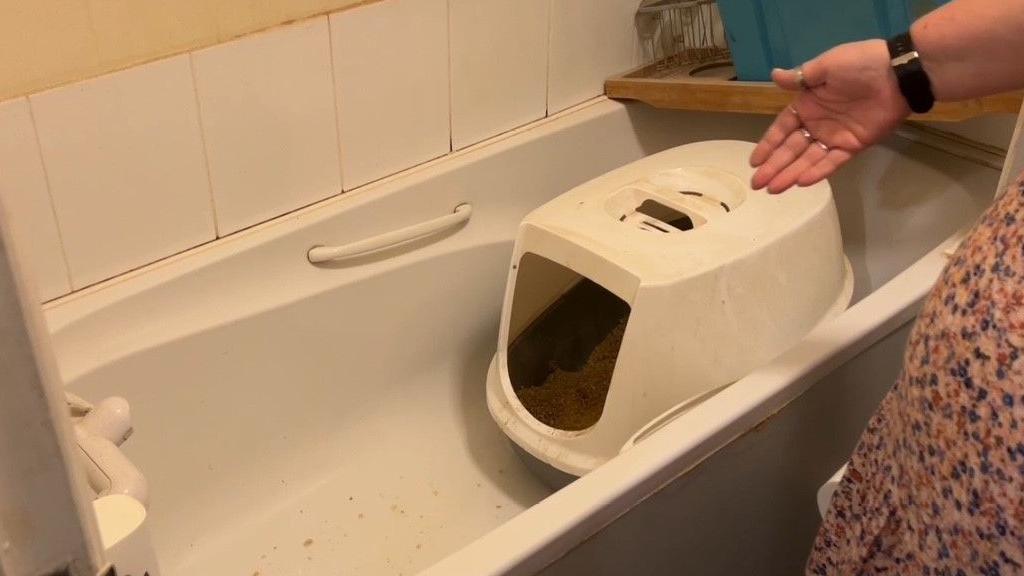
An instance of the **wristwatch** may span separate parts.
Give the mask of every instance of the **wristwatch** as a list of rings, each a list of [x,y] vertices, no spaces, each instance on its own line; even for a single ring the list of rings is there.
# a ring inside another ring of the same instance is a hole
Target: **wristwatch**
[[[908,32],[887,39],[887,44],[892,66],[898,82],[900,90],[912,111],[916,113],[924,113],[930,111],[936,101],[931,88],[930,79],[921,64],[920,57]]]

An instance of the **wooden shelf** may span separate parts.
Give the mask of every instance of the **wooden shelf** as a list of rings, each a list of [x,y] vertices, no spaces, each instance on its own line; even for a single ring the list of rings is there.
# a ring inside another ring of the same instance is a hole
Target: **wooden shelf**
[[[724,77],[693,77],[690,72],[696,69],[706,70],[713,76],[715,65],[693,65],[682,68],[672,68],[657,64],[651,64],[605,81],[605,93],[609,98],[637,100],[659,108],[683,110],[767,114],[776,114],[792,101],[793,94],[782,90],[770,82],[752,82],[731,80]],[[914,120],[937,121],[958,121],[986,114],[1016,114],[1020,111],[1024,92],[1011,92],[985,98],[953,103],[937,103],[934,109],[927,114],[911,116]],[[722,72],[719,76],[731,75],[731,68],[720,62]]]

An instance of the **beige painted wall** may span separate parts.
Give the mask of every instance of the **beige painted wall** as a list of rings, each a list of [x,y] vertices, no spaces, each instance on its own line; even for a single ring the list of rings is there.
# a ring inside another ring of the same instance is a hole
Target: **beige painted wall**
[[[376,0],[0,0],[0,88],[0,101],[90,77],[169,55],[221,42],[234,37],[287,22]]]

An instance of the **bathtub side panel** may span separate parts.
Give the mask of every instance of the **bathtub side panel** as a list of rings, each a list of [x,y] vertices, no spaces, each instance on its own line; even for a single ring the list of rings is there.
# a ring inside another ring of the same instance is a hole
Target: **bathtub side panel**
[[[907,323],[825,378],[773,417],[654,494],[539,573],[543,576],[608,576],[635,573],[639,565],[644,576],[691,574],[710,576],[747,574],[788,576],[801,573],[820,520],[814,499],[817,488],[846,460],[870,415],[899,372],[905,343],[913,323]]]

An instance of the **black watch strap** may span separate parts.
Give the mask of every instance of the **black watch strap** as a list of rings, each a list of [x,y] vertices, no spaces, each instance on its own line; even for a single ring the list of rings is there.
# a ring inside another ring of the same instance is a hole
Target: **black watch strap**
[[[908,32],[890,38],[887,42],[891,63],[899,85],[900,90],[912,111],[916,113],[924,113],[930,111],[936,101],[931,88],[930,79],[922,66],[918,53]]]

